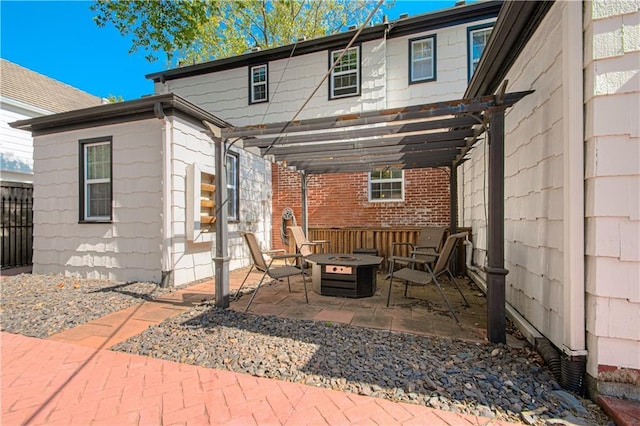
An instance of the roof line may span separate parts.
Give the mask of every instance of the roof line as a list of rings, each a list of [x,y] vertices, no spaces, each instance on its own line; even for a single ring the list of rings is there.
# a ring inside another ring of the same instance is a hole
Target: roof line
[[[40,134],[44,134],[58,132],[70,128],[87,127],[102,123],[111,123],[130,120],[148,116],[152,117],[157,104],[160,104],[164,111],[171,113],[172,110],[177,110],[194,118],[199,122],[206,120],[222,128],[231,126],[231,124],[219,118],[196,105],[173,93],[145,97],[130,101],[107,104],[34,118],[16,121],[8,124],[12,127]]]
[[[146,78],[157,82],[193,76],[267,62],[280,59],[285,59],[291,55],[294,48],[293,56],[298,56],[334,48],[341,48],[355,35],[356,29],[283,46],[216,60],[198,64],[147,74]],[[359,43],[383,38],[387,25],[392,24],[387,38],[393,38],[461,24],[477,20],[495,18],[503,5],[503,0],[488,0],[461,6],[457,6],[408,18],[401,19],[365,28],[355,42]]]
[[[505,3],[500,12],[490,38],[475,72],[463,97],[467,99],[493,94],[499,87],[506,75],[553,4],[553,0],[549,1],[510,1]]]

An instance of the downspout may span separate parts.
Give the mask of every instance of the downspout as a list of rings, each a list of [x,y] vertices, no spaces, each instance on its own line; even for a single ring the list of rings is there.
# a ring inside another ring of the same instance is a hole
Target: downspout
[[[171,234],[172,212],[173,201],[172,196],[172,184],[173,164],[172,160],[173,154],[173,126],[171,120],[166,117],[161,103],[157,102],[154,106],[154,113],[156,118],[163,121],[162,130],[162,162],[163,166],[162,183],[162,198],[163,202],[162,213],[162,240],[161,245],[162,257],[161,261],[162,265],[161,286],[166,287],[173,285],[172,273],[174,268],[174,261],[173,238]]]
[[[564,386],[576,392],[581,393],[587,353],[586,348],[585,304],[584,223],[584,147],[583,55],[583,29],[582,2],[566,2],[563,11],[562,61],[563,77],[563,159],[563,253],[563,311],[564,323],[562,349],[564,353],[562,371]]]

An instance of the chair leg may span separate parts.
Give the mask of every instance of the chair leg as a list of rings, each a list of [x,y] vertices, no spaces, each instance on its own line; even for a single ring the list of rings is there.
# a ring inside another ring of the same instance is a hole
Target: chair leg
[[[290,277],[287,277],[287,278],[289,293],[291,293]]]
[[[306,303],[308,304],[309,303],[308,298],[308,296],[306,282],[304,271],[304,269],[301,273],[302,277],[305,294]]]
[[[393,271],[391,271],[389,279],[389,286],[388,290],[387,301],[386,306],[389,307],[390,301],[390,296],[393,283]]]
[[[255,265],[253,264],[252,264],[250,269],[246,275],[241,285],[236,292],[236,295],[234,299],[235,300],[239,299],[240,295],[240,290],[241,290],[250,274],[253,270]]]
[[[435,285],[440,293],[453,316],[457,323],[459,324],[460,322],[452,306],[446,297],[443,290],[438,281],[436,275],[434,275],[432,271],[429,270]]]
[[[248,310],[258,291],[264,279],[267,274],[267,272],[265,271],[258,285],[254,291],[245,309],[245,312],[248,311]]]
[[[452,274],[449,270],[450,269],[446,269],[447,272],[451,281],[461,295],[467,307],[470,307],[470,305],[463,293],[456,282]]]

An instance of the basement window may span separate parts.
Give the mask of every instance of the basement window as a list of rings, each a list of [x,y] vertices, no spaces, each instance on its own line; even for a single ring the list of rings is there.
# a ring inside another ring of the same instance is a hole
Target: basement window
[[[397,201],[404,201],[404,177],[403,170],[394,168],[381,171],[371,171],[369,177],[369,201],[372,202]]]

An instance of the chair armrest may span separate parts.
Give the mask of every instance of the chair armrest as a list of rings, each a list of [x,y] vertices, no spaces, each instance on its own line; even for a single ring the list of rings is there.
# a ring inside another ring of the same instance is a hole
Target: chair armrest
[[[420,255],[421,256],[428,256],[429,258],[428,262],[431,262],[437,259],[439,255],[439,254],[435,252],[431,252],[420,250],[415,250],[413,251],[412,252],[412,256]]]
[[[265,254],[270,255],[278,253],[286,253],[286,250],[284,249],[272,249],[268,250],[262,252]]]
[[[415,246],[415,251],[420,251],[426,254],[425,252],[431,252],[428,254],[432,254],[438,256],[439,254],[435,247],[429,246]]]
[[[298,258],[302,258],[302,255],[298,253],[294,254],[288,254],[276,255],[272,256],[272,259],[281,259]]]
[[[429,262],[429,261],[425,259],[421,259],[410,257],[397,256],[393,256],[390,258],[395,264],[395,261],[401,261],[409,263],[422,264],[422,265],[430,263]]]
[[[412,243],[408,242],[392,242],[391,254],[393,255],[395,252],[396,246],[409,246],[412,251],[414,249],[414,245]]]

